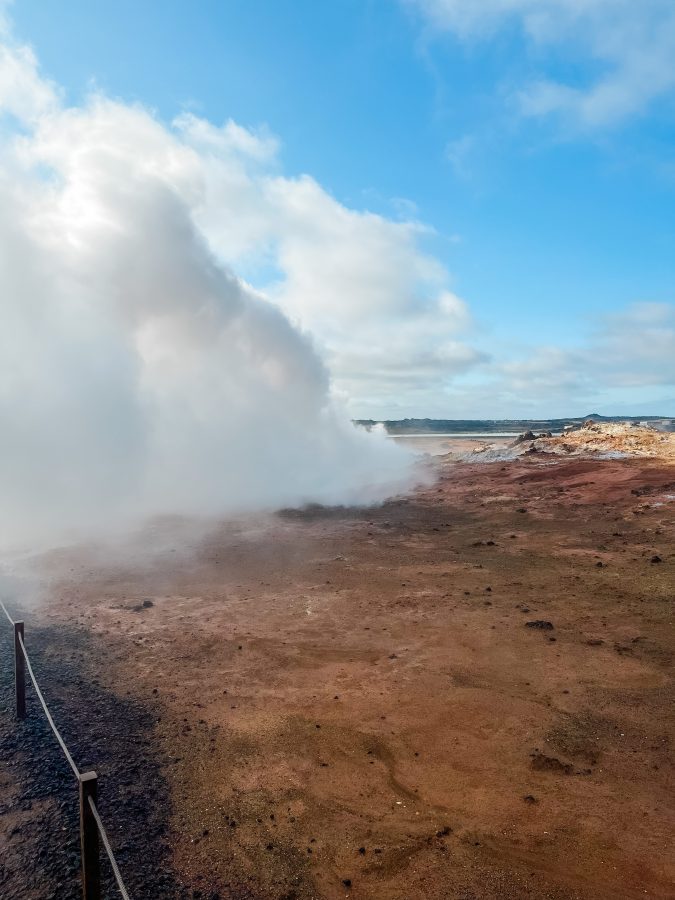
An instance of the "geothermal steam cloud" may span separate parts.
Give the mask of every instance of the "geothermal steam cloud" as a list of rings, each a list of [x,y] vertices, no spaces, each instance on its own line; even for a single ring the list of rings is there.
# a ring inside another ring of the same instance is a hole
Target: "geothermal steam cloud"
[[[344,502],[382,497],[407,479],[407,458],[381,436],[358,432],[330,402],[328,374],[308,339],[284,315],[216,259],[198,222],[217,183],[212,176],[216,161],[221,178],[237,179],[236,143],[249,135],[230,126],[207,151],[194,144],[190,127],[167,129],[145,110],[95,96],[82,108],[65,108],[52,85],[40,78],[30,50],[0,46],[0,298],[2,313],[0,340],[0,542],[52,538],[158,513],[211,514],[307,501]],[[237,228],[225,206],[218,213],[234,233]]]

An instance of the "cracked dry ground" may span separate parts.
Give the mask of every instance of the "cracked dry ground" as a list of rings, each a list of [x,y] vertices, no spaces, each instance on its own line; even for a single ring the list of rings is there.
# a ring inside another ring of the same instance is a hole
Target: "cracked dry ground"
[[[102,771],[101,806],[136,897],[369,898],[665,898],[675,896],[672,848],[672,617],[675,594],[675,468],[642,460],[562,460],[539,456],[504,464],[439,464],[439,482],[376,509],[313,509],[224,524],[187,546],[186,530],[168,522],[138,537],[132,551],[55,553],[39,562],[52,587],[39,608],[26,613],[28,635],[68,739],[85,763]],[[32,754],[57,760],[58,748],[30,730],[17,735],[10,716],[11,660],[5,653],[1,671],[0,831],[3,897],[77,897],[76,845],[66,847],[69,878],[58,875],[73,816],[75,790],[54,771],[25,804]],[[81,692],[100,716],[82,726]],[[34,874],[29,890],[23,881],[27,867]]]

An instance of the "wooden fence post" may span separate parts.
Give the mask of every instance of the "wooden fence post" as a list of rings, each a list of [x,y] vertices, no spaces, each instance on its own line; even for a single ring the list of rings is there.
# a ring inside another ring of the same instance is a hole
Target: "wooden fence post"
[[[83,896],[84,900],[100,900],[99,841],[98,828],[89,803],[89,796],[96,804],[97,794],[97,774],[93,771],[79,775],[80,819],[80,828]]]
[[[25,658],[19,639],[24,639],[24,625],[23,621],[16,621],[14,625],[15,676],[16,710],[17,719],[22,719],[26,717],[25,682]]]

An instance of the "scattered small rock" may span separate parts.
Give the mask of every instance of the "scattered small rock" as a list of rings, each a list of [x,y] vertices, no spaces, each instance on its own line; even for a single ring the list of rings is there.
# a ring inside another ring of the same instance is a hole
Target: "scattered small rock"
[[[525,623],[527,628],[531,628],[543,630],[551,630],[555,627],[550,621],[542,620],[533,620]]]

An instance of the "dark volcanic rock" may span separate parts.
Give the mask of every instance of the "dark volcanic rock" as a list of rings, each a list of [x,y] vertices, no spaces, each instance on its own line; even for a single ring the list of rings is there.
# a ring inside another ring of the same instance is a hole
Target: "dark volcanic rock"
[[[84,672],[68,661],[76,646],[95,667],[97,657],[95,641],[81,631],[63,627],[38,628],[26,626],[26,645],[39,683],[62,736],[82,773],[93,769],[99,774],[98,807],[127,887],[134,900],[185,900],[193,894],[173,870],[167,838],[171,807],[168,786],[161,772],[162,761],[152,740],[154,718],[151,711],[102,689]],[[81,899],[78,794],[78,785],[39,705],[31,685],[27,685],[27,718],[19,723],[14,716],[13,646],[8,628],[0,630],[0,756],[5,772],[0,797],[0,836],[4,843],[0,868],[0,896],[5,900],[36,900],[40,898]],[[105,853],[101,846],[102,897],[119,896]]]
[[[514,442],[514,444],[518,444],[527,442],[531,442],[535,440],[536,436],[533,431],[529,430],[524,433],[518,436]]]
[[[531,628],[545,630],[551,630],[555,627],[553,625],[550,621],[542,620],[533,620],[526,623],[526,627]]]

